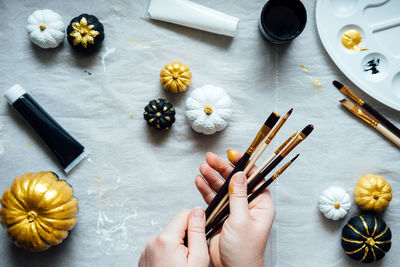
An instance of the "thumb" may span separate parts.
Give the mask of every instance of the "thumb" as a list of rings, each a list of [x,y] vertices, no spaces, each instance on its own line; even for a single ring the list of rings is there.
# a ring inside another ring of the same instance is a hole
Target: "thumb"
[[[249,218],[248,206],[247,191],[247,180],[246,175],[242,172],[237,172],[232,178],[229,185],[229,199],[230,213],[229,220],[235,225],[239,224],[240,225],[247,221]]]
[[[198,266],[203,265],[208,265],[209,263],[208,249],[205,232],[205,211],[201,208],[196,208],[191,211],[188,222],[188,243],[189,257],[188,259],[189,263],[193,263],[193,266]]]

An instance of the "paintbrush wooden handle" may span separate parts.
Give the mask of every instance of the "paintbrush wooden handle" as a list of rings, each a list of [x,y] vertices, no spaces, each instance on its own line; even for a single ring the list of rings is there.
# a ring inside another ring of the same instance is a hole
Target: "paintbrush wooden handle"
[[[400,138],[398,137],[393,133],[387,129],[387,128],[380,124],[379,123],[376,127],[377,132],[378,131],[388,139],[399,147],[400,147]]]
[[[389,130],[393,132],[396,136],[400,138],[400,129],[398,128],[392,123],[387,119],[380,113],[367,103],[366,103],[361,107],[363,107],[372,115],[384,126]]]
[[[218,205],[219,203],[224,197],[228,192],[228,189],[230,180],[235,173],[243,170],[246,164],[250,157],[250,154],[246,153],[245,153],[239,161],[238,161],[233,170],[230,174],[226,179],[224,183],[205,211],[207,219]]]

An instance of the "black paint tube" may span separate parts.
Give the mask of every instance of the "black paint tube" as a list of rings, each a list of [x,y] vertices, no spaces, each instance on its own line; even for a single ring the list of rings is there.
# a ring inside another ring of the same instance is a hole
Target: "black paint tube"
[[[29,125],[40,137],[54,154],[60,163],[65,172],[67,173],[81,161],[86,155],[84,147],[67,132],[29,95],[22,87],[16,84],[6,92],[5,97],[15,110]]]

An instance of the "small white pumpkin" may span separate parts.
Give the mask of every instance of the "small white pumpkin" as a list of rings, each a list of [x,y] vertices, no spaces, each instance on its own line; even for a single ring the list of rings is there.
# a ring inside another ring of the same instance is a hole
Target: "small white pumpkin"
[[[185,113],[194,131],[208,135],[213,134],[218,131],[222,131],[227,125],[232,113],[232,100],[223,88],[210,85],[205,85],[205,86],[195,89],[187,99],[185,105]]]
[[[36,10],[29,16],[28,20],[28,24],[26,28],[32,42],[42,48],[48,49],[57,47],[63,41],[65,33],[65,26],[60,15],[54,11],[47,9],[42,10]]]
[[[349,210],[351,206],[350,198],[349,194],[347,194],[345,190],[341,188],[336,186],[332,186],[325,190],[323,192],[319,199],[319,209],[324,216],[329,219],[336,220],[340,219],[345,217]]]

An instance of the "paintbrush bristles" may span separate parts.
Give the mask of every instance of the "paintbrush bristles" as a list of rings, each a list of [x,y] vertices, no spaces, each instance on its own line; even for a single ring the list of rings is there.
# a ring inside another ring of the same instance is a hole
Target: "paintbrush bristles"
[[[343,86],[344,85],[339,82],[335,80],[332,82],[335,87],[340,90]]]
[[[260,129],[249,147],[246,152],[247,154],[252,155],[259,145],[269,133],[275,124],[276,124],[280,117],[280,115],[274,112],[272,112]]]
[[[279,122],[275,128],[273,129],[271,133],[267,138],[265,142],[265,143],[269,144],[274,138],[285,123],[291,114],[293,110],[293,108],[289,110],[285,115]]]
[[[339,82],[337,81],[333,81],[333,85],[341,92],[345,95],[352,99],[353,101],[357,102],[358,105],[362,106],[366,103],[353,92],[345,86]]]
[[[314,130],[314,126],[311,124],[307,125],[301,132],[303,134],[306,136],[307,136]]]

